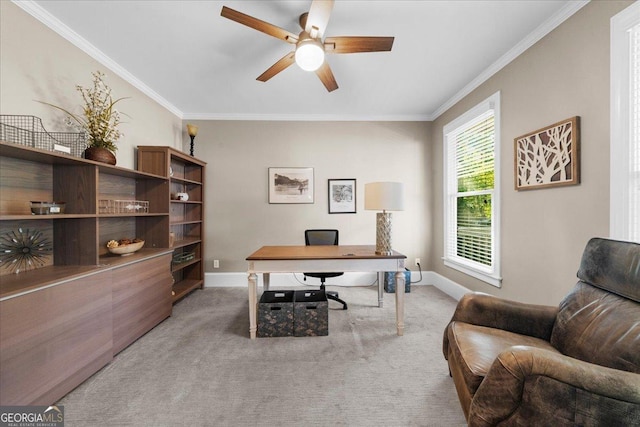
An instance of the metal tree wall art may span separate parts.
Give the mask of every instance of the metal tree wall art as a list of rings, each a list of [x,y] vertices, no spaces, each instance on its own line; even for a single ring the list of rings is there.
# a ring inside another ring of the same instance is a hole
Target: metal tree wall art
[[[47,257],[51,255],[52,247],[52,243],[40,231],[36,230],[32,232],[27,228],[25,232],[21,227],[16,231],[11,231],[0,237],[0,266],[15,274],[28,270],[44,266],[46,263]]]
[[[579,184],[579,117],[576,116],[528,134],[519,137],[514,139],[515,163],[515,190],[523,190],[553,186]]]

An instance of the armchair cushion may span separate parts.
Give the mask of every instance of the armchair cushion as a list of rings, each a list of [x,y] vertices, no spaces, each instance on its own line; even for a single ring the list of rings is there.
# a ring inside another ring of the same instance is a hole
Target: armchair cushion
[[[550,351],[557,352],[548,342],[542,339],[493,328],[460,322],[453,322],[448,330],[449,340],[455,344],[450,347],[451,351],[448,356],[459,368],[464,380],[463,384],[470,396],[474,394],[486,375],[494,361],[502,351],[513,346],[523,345],[540,348]]]

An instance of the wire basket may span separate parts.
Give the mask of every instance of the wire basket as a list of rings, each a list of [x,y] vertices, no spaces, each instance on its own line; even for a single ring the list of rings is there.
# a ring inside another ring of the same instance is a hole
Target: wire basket
[[[131,200],[121,200],[99,199],[99,214],[122,213],[149,213],[149,201]]]
[[[49,132],[43,127],[41,119],[37,117],[28,115],[0,115],[0,140],[43,150],[54,151],[71,155],[77,157],[81,157],[86,147],[86,135],[83,133],[65,132]]]

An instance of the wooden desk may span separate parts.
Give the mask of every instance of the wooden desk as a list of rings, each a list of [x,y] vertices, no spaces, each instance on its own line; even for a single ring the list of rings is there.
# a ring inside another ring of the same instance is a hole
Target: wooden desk
[[[397,334],[402,336],[404,329],[404,295],[405,291],[404,274],[404,262],[406,256],[395,251],[389,256],[375,255],[375,245],[318,245],[316,246],[264,246],[246,258],[248,262],[248,277],[250,332],[250,338],[255,340],[257,328],[257,273],[263,273],[264,287],[268,290],[270,273],[276,273],[333,272],[337,271],[348,272],[373,272],[396,271],[396,312]]]

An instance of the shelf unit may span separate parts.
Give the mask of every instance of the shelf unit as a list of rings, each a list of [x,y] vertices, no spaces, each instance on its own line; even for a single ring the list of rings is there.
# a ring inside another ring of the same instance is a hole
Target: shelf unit
[[[167,146],[138,146],[137,169],[155,175],[159,175],[169,179],[169,188],[164,194],[164,202],[170,217],[167,227],[162,230],[167,240],[172,232],[173,238],[174,259],[184,258],[184,262],[172,262],[172,272],[175,282],[173,288],[174,302],[184,297],[193,290],[204,286],[204,197],[204,188],[206,163],[198,159]],[[188,194],[188,200],[177,200],[176,193],[184,193]]]
[[[168,248],[168,237],[161,231],[169,225],[169,211],[164,199],[170,183],[166,177],[104,164],[84,159],[0,141],[0,234],[19,229],[39,230],[53,245],[52,256],[47,260],[45,268],[54,268],[60,266],[96,266],[107,264],[113,256],[107,251],[106,244],[109,240],[135,237],[145,240],[145,246],[140,253],[153,255],[155,249]],[[149,200],[149,213],[99,214],[98,199],[116,199]],[[66,203],[65,214],[31,215],[30,201],[61,201]],[[0,276],[10,273],[3,267]]]

